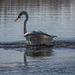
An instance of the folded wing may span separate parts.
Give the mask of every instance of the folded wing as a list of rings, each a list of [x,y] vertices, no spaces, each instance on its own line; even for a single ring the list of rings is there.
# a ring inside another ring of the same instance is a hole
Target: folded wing
[[[48,44],[51,44],[53,40],[53,37],[50,35],[40,31],[31,31],[33,32],[24,34],[24,36],[28,42],[28,44],[33,45]]]

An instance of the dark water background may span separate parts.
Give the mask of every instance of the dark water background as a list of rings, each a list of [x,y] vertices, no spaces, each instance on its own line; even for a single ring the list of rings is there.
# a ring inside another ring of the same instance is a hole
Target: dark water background
[[[75,75],[75,0],[0,0],[0,75],[37,75]],[[29,15],[29,19],[27,23],[27,31],[30,32],[34,30],[40,30],[47,33],[58,36],[58,37],[55,38],[53,43],[54,43],[55,46],[52,48],[44,47],[26,47],[26,41],[24,37],[23,30],[23,26],[24,18],[26,17],[22,16],[17,22],[14,22],[15,19],[20,12],[24,10],[28,12]]]

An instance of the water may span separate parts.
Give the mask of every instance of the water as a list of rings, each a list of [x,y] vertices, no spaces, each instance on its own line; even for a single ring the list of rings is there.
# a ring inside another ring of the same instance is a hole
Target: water
[[[73,49],[58,48],[54,49],[50,48],[40,48],[42,49],[36,48],[31,48],[27,47],[29,48],[24,49],[26,48],[9,49],[2,49],[1,47],[0,52],[0,74],[3,75],[18,75],[16,74],[21,75],[39,75],[37,74],[42,75],[74,75],[75,73],[75,50]]]
[[[75,1],[73,0],[14,0],[0,0],[0,75],[37,75],[74,75],[75,73],[75,59],[74,61],[75,55],[75,18]],[[29,19],[27,23],[27,31],[30,32],[34,30],[40,30],[46,33],[53,34],[51,35],[55,35],[58,37],[54,38],[53,44],[54,42],[54,46],[53,48],[47,47],[26,47],[26,41],[24,37],[23,30],[23,24],[25,16],[23,16],[16,22],[14,22],[15,19],[22,10],[23,12],[23,10],[27,11],[29,15]]]
[[[23,33],[23,26],[24,18],[25,18],[24,16],[16,22],[14,22],[15,18],[17,17],[20,12],[24,10],[28,12],[29,16],[29,20],[27,24],[27,31],[30,32],[34,30],[40,30],[50,34],[58,36],[60,38],[70,39],[74,39],[75,37],[75,24],[74,26],[75,21],[74,23],[75,18],[75,14],[74,14],[75,12],[74,7],[75,9],[74,5],[75,7],[74,2],[74,0],[70,1],[72,0],[65,0],[67,1],[63,0],[64,1],[60,0],[51,0],[47,1],[43,0],[45,1],[41,0],[34,0],[30,1],[24,0],[18,0],[20,1],[16,0],[15,1],[13,0],[0,0],[0,40],[1,42],[5,41],[3,42],[7,41],[6,42],[24,40]]]

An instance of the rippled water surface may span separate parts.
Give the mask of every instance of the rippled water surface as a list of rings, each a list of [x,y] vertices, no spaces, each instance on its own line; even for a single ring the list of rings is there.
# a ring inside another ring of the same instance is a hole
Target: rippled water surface
[[[3,75],[18,75],[16,74],[21,75],[74,75],[75,73],[75,51],[74,49],[70,49],[66,48],[68,49],[62,48],[63,49],[59,48],[54,49],[48,48],[28,48],[30,47],[26,48],[27,49],[23,48],[9,49],[2,49],[1,47],[0,52],[0,74]]]
[[[37,75],[75,75],[75,0],[0,0],[0,75]],[[26,41],[24,37],[23,27],[24,21],[25,16],[23,16],[16,22],[14,22],[15,19],[21,11],[25,11],[24,10],[28,12],[29,16],[29,19],[27,23],[27,31],[30,32],[34,30],[40,30],[46,33],[47,33],[58,36],[56,38],[55,37],[53,42],[54,46],[55,47],[50,48],[50,47],[30,47],[32,46],[28,47],[26,45]]]
[[[0,41],[5,42],[5,41],[9,42],[11,41],[22,40],[24,39],[23,34],[23,26],[24,18],[25,18],[24,16],[16,22],[14,22],[14,20],[20,12],[24,10],[28,12],[29,16],[29,20],[27,24],[27,31],[29,31],[29,32],[33,30],[40,30],[50,34],[56,35],[60,38],[67,38],[74,39],[75,37],[75,13],[74,15],[75,11],[75,4],[74,6],[75,1],[73,0],[47,0],[48,1],[44,0],[45,1],[41,0],[14,0],[16,1],[12,0],[0,0]]]

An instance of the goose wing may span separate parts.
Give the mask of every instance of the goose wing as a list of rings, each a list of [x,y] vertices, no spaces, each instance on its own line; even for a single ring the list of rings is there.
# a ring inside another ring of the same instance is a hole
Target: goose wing
[[[24,38],[25,36],[29,44],[48,44],[52,43],[53,39],[53,37],[52,36],[41,31],[32,31],[31,33],[27,32],[28,33],[24,34]]]
[[[48,34],[41,31],[31,31],[33,32],[28,32],[24,34],[24,37],[29,36],[36,35],[37,34],[46,36],[50,37],[52,36]]]

